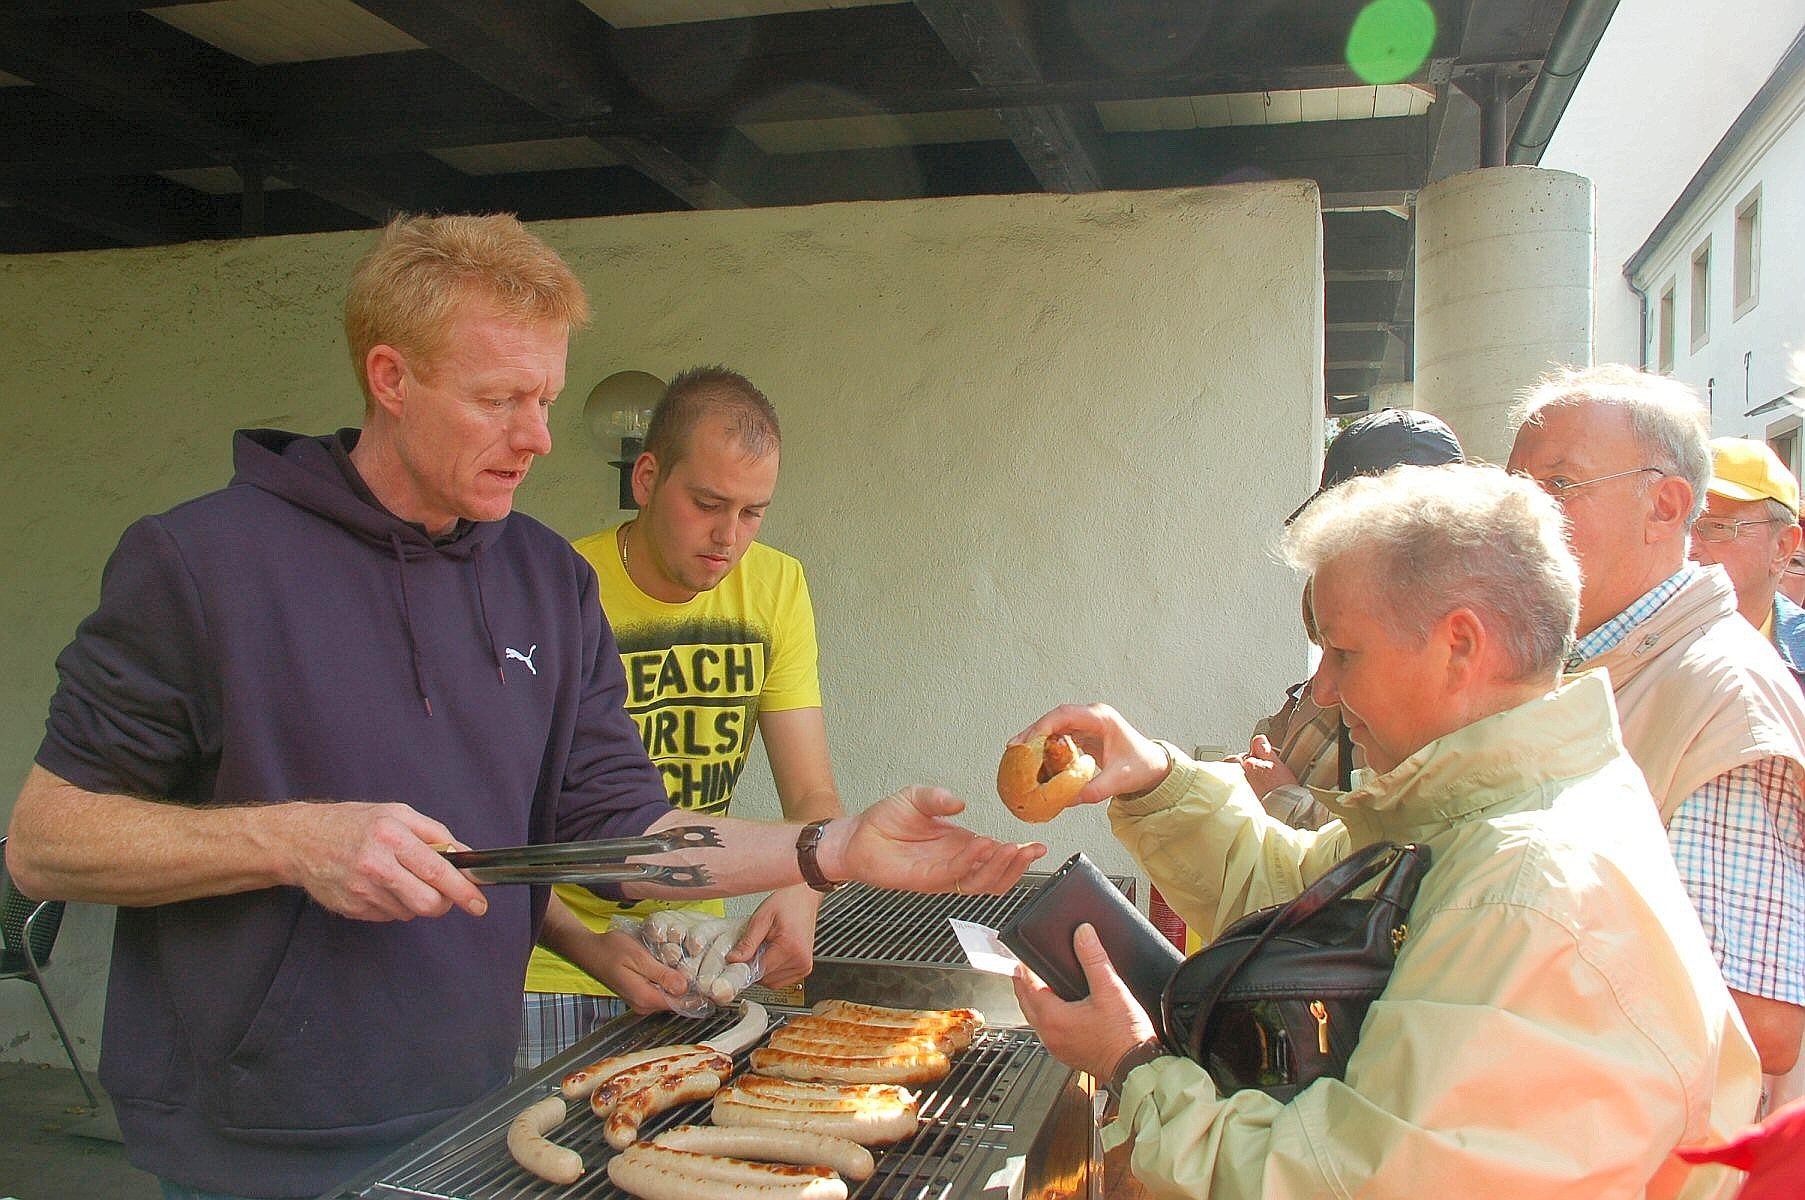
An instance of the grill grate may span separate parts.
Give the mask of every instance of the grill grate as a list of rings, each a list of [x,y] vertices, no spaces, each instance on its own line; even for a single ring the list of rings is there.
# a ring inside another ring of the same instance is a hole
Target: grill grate
[[[535,1179],[515,1165],[504,1144],[507,1125],[527,1104],[544,1095],[571,1067],[612,1054],[714,1036],[731,1025],[732,1013],[699,1022],[673,1017],[632,1021],[615,1035],[549,1062],[473,1118],[461,1118],[381,1165],[362,1189],[337,1194],[367,1200],[611,1200],[628,1196],[607,1179],[606,1160],[614,1154],[602,1137],[603,1125],[578,1104],[550,1137],[581,1154],[588,1168],[575,1185],[558,1185]],[[852,1190],[848,1200],[943,1200],[955,1196],[976,1196],[1003,1153],[1017,1142],[1015,1119],[1024,1115],[1037,1124],[1044,1114],[1023,1093],[1045,1089],[1047,1069],[1063,1074],[1029,1031],[989,1028],[955,1059],[949,1077],[931,1089],[920,1089],[921,1126],[913,1139],[878,1152],[876,1174]],[[707,1122],[709,1105],[702,1102],[680,1107],[649,1122],[641,1132],[646,1138],[674,1124]]]
[[[818,917],[815,959],[879,960],[896,965],[966,966],[966,960],[947,922],[950,917],[999,929],[1049,877],[1045,874],[1029,874],[1002,895],[918,894],[851,884],[826,897]],[[1110,876],[1110,881],[1131,899],[1135,896],[1133,878]]]

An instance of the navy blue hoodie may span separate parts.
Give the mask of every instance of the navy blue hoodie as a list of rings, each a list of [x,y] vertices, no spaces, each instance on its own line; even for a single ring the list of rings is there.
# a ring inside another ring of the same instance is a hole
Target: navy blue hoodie
[[[380,507],[347,460],[356,430],[316,439],[262,429],[237,434],[232,485],[131,526],[104,571],[100,604],[56,662],[60,677],[37,762],[79,787],[205,806],[300,800],[405,801],[475,847],[638,834],[668,810],[662,785],[622,704],[625,681],[591,568],[555,533],[525,515],[466,525],[440,542]],[[292,887],[118,911],[100,1068],[136,1166],[199,1188],[259,1196],[317,1195],[510,1078],[525,964],[546,902],[545,888],[493,886],[487,916],[365,923],[332,914]]]

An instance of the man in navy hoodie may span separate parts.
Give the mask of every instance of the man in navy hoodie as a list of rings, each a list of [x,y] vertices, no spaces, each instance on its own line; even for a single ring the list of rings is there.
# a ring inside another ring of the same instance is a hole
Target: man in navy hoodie
[[[31,895],[119,905],[100,1067],[133,1162],[163,1179],[166,1195],[306,1196],[321,1193],[510,1078],[527,953],[537,939],[601,975],[621,956],[536,887],[477,888],[433,850],[434,842],[485,847],[629,835],[679,824],[714,823],[725,845],[661,857],[705,866],[714,884],[684,895],[719,895],[849,879],[927,891],[1001,891],[1045,849],[996,843],[951,824],[960,802],[938,789],[908,788],[854,817],[798,828],[673,813],[623,704],[624,677],[591,569],[558,534],[511,509],[532,460],[551,449],[546,410],[562,388],[569,331],[587,322],[587,301],[566,264],[510,217],[399,218],[356,269],[347,303],[346,332],[366,401],[364,427],[315,438],[264,430],[238,432],[231,485],[130,527],[107,565],[99,604],[60,657],[45,739],[13,812],[6,857],[18,884]],[[624,896],[676,895],[675,890],[635,883]]]

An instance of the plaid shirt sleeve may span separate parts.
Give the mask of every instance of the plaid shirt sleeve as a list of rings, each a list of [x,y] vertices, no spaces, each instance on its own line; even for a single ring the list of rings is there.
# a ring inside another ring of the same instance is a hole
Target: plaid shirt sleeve
[[[1688,796],[1667,829],[1680,876],[1695,905],[1729,987],[1738,991],[1792,1004],[1805,1004],[1805,842],[1802,838],[1801,810],[1805,797],[1798,771],[1788,760],[1776,757],[1756,761],[1721,774]]]

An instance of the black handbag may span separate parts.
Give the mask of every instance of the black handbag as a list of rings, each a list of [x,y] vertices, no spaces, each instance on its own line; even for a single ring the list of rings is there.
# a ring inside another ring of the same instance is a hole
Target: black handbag
[[[1255,912],[1229,925],[1215,941],[1182,963],[1161,996],[1162,1035],[1168,1047],[1203,1065],[1223,1094],[1252,1086],[1284,1101],[1321,1076],[1341,1079],[1369,1005],[1383,992],[1407,932],[1408,913],[1431,858],[1426,847],[1380,842],[1344,858],[1292,901]],[[1383,873],[1384,878],[1370,897],[1355,899],[1350,894]]]

